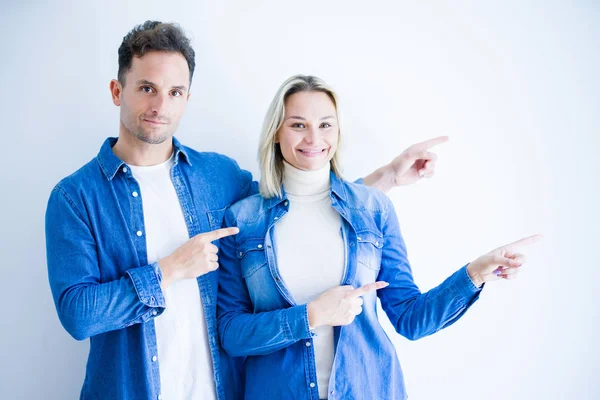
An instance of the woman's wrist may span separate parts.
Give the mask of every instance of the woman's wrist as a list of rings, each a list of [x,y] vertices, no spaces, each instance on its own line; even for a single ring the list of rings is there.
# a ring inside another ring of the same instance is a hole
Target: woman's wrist
[[[318,315],[317,311],[316,310],[316,306],[314,301],[307,303],[307,307],[308,317],[309,327],[311,330],[319,326]]]

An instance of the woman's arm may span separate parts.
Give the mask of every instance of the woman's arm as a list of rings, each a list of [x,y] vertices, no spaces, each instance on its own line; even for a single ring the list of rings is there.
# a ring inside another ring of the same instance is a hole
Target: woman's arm
[[[378,280],[389,282],[389,286],[378,291],[382,306],[398,333],[411,340],[416,340],[434,333],[452,324],[459,319],[478,298],[481,288],[476,287],[467,273],[466,267],[462,267],[438,286],[422,294],[414,282],[411,268],[407,256],[406,246],[401,235],[397,217],[392,203],[388,200],[387,216],[383,231],[384,241],[382,252],[382,260]]]
[[[240,261],[236,256],[236,246],[235,237],[227,237],[220,240],[220,250],[219,255],[220,269],[218,301],[217,306],[218,330],[223,348],[232,356],[241,356],[262,355],[272,353],[288,346],[300,340],[312,337],[309,327],[307,305],[305,304],[267,312],[255,313],[244,278],[241,273]],[[225,226],[235,226],[231,212],[227,211],[225,218]]]

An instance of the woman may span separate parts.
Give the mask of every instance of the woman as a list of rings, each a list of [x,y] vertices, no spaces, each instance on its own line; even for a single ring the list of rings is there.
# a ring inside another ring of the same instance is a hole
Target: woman
[[[394,347],[378,322],[376,311],[376,295],[397,332],[412,340],[426,336],[452,324],[477,300],[484,282],[514,277],[524,260],[524,255],[514,253],[513,247],[537,241],[539,237],[533,236],[494,251],[461,268],[437,287],[423,294],[415,285],[393,205],[384,194],[367,186],[344,181],[341,177],[337,150],[340,138],[336,95],[322,80],[309,76],[293,76],[282,85],[271,104],[265,120],[259,151],[261,166],[260,194],[241,201],[226,211],[225,226],[239,227],[239,234],[221,240],[218,328],[223,348],[232,356],[246,356],[244,399],[404,399],[406,395],[402,374]]]

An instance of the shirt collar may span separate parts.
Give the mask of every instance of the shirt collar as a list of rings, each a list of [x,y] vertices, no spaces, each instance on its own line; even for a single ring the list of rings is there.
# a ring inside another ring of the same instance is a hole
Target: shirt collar
[[[112,148],[117,141],[117,137],[109,137],[104,142],[97,156],[98,161],[103,172],[108,180],[112,180],[119,168],[126,164],[112,152]],[[173,137],[173,143],[175,155],[175,163],[177,163],[180,158],[185,162],[191,166],[193,165],[190,161],[186,150],[177,139]]]

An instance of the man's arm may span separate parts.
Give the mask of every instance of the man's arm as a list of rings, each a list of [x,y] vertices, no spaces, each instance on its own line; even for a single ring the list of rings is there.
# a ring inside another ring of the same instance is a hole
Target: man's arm
[[[421,179],[431,177],[435,172],[435,165],[438,155],[428,150],[432,147],[445,142],[449,139],[446,135],[415,144],[406,149],[390,163],[376,170],[372,173],[364,178],[363,184],[374,187],[384,192],[388,191],[393,187],[415,183]]]
[[[98,263],[97,244],[96,239],[82,214],[61,187],[57,185],[51,194],[46,212],[46,239],[49,282],[60,321],[64,327],[75,339],[80,340],[105,332],[124,328],[131,325],[147,321],[161,314],[166,306],[160,284],[162,277],[157,263],[136,268],[129,269],[125,275],[115,280],[101,283],[102,276]]]

